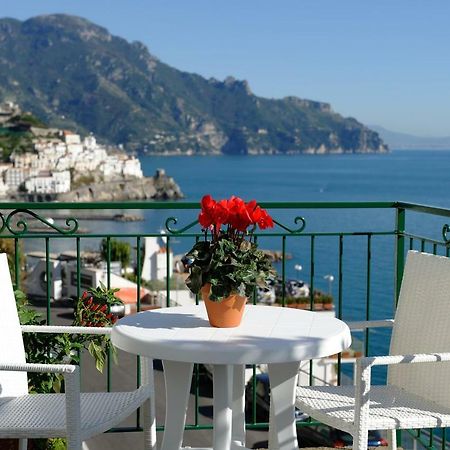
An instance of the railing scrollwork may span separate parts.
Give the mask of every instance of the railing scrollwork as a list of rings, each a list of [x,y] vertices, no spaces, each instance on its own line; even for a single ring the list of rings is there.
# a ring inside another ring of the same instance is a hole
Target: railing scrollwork
[[[198,219],[192,222],[181,229],[177,229],[172,225],[176,225],[178,223],[178,219],[174,217],[168,217],[165,223],[165,227],[169,234],[178,235],[182,234],[187,231],[191,229],[198,224]],[[291,234],[299,234],[305,229],[306,225],[306,221],[303,217],[297,216],[294,220],[295,225],[300,225],[296,228],[291,228],[274,219],[273,220],[277,226]]]
[[[179,235],[187,231],[195,226],[198,222],[198,220],[196,220],[181,229],[177,229],[171,226],[171,224],[175,225],[178,223],[178,219],[174,217],[170,217],[166,219],[165,225],[166,229],[170,234]]]
[[[306,222],[304,218],[299,216],[298,216],[294,218],[294,222],[297,226],[300,222],[300,226],[296,229],[292,229],[286,226],[275,220],[273,221],[276,225],[292,234],[298,234],[302,232],[306,226]]]
[[[45,218],[28,209],[15,209],[6,216],[0,214],[1,223],[0,226],[0,234],[7,230],[12,234],[16,236],[23,236],[29,234],[37,234],[29,229],[29,225],[27,219],[24,215],[30,216],[34,219],[48,227],[52,230],[60,234],[67,235],[71,235],[77,232],[79,225],[76,218],[70,217],[65,220],[66,228],[61,227],[55,224],[51,219]]]
[[[446,245],[450,246],[450,237],[446,234],[450,232],[450,226],[449,224],[445,224],[443,227],[442,232],[442,236],[444,241]]]

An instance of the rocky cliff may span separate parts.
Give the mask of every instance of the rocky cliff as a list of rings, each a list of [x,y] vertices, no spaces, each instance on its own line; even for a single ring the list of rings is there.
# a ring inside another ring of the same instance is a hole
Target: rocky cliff
[[[16,193],[11,195],[8,199],[16,201],[33,201],[37,202],[50,201],[73,202],[91,202],[122,201],[151,200],[178,200],[185,197],[178,185],[173,178],[166,175],[162,169],[159,169],[154,177],[147,177],[140,179],[130,179],[118,181],[95,183],[79,187],[67,193],[61,194]]]
[[[184,196],[180,188],[173,178],[165,175],[164,171],[160,169],[153,177],[147,177],[140,179],[124,180],[90,184],[85,186],[82,186],[66,194],[60,194],[56,197],[58,201],[75,201],[79,202],[106,201],[156,200],[177,200],[183,198]]]
[[[113,144],[125,144],[126,148],[147,152],[179,154],[256,154],[384,152],[388,149],[378,134],[352,118],[345,118],[334,112],[329,104],[296,98],[270,99],[254,96],[247,82],[229,77],[222,81],[180,71],[156,59],[141,42],[129,42],[82,18],[64,15],[38,16],[23,22],[12,19],[0,19],[0,100],[12,100],[36,114],[52,126],[74,129],[83,134],[90,132]]]

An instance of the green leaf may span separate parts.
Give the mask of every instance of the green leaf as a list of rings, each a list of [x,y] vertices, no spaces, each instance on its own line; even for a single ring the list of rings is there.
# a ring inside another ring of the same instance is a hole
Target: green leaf
[[[93,341],[91,341],[88,347],[89,352],[93,357],[95,361],[97,370],[101,372],[102,374],[105,363],[105,361],[106,357],[105,352],[102,347],[98,345]]]
[[[191,268],[189,277],[186,280],[186,284],[189,289],[195,294],[198,294],[203,285],[203,276],[202,278],[203,272],[201,268],[202,267],[195,266],[191,267]]]
[[[57,393],[60,393],[61,391],[62,382],[63,378],[60,374],[56,374],[58,375],[53,382],[52,387],[53,391]]]
[[[186,281],[188,288],[196,295],[207,281],[211,284],[210,300],[219,301],[233,293],[238,293],[247,297],[253,293],[255,286],[267,287],[267,282],[274,272],[271,263],[270,257],[258,249],[255,243],[245,240],[241,234],[228,235],[224,230],[213,244],[207,241],[197,242],[185,258],[188,263],[190,274]]]

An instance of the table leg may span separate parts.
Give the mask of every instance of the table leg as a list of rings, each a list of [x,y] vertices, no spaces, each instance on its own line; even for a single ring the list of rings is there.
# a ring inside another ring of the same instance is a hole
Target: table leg
[[[271,413],[269,431],[269,449],[288,450],[297,450],[298,448],[295,421],[295,395],[299,366],[299,362],[290,363],[269,364],[268,368],[271,391]]]
[[[182,444],[185,421],[191,383],[192,378],[193,364],[163,360],[166,392],[166,405],[165,428],[161,450],[179,450]]]
[[[216,450],[229,450],[231,446],[232,430],[232,397],[233,375],[233,366],[229,365],[214,365],[213,382],[214,414],[213,449]]]
[[[245,430],[245,365],[233,365],[233,379],[232,418],[232,440],[234,444],[244,446],[246,437]]]

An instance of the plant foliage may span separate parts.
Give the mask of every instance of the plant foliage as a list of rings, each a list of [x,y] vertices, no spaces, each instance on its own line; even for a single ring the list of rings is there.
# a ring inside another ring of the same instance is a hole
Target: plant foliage
[[[108,336],[96,336],[69,334],[24,333],[23,336],[26,360],[30,362],[44,364],[79,364],[81,351],[86,347],[95,360],[97,369],[102,372],[107,355],[110,351],[114,358],[116,354]],[[122,303],[115,295],[118,289],[107,289],[102,283],[99,287],[87,290],[77,302],[76,315],[73,326],[110,326],[116,321],[116,317],[110,313],[110,306]],[[63,390],[64,378],[62,374],[28,372],[29,393],[58,393]],[[15,296],[19,320],[22,325],[46,325],[41,315],[29,306],[26,296],[21,290],[15,290]],[[37,439],[33,441],[33,445],[36,450],[62,450],[66,448],[66,440],[61,438],[53,438],[51,439]]]
[[[235,293],[247,297],[251,295],[255,286],[267,287],[267,281],[274,277],[275,273],[269,256],[257,248],[253,234],[257,226],[262,229],[273,227],[273,219],[253,201],[248,203],[237,197],[232,197],[228,200],[215,201],[208,195],[202,198],[202,210],[199,216],[199,221],[205,230],[205,241],[197,242],[189,252],[183,257],[183,263],[189,270],[189,276],[186,280],[186,285],[194,294],[198,294],[203,286],[209,283],[211,285],[210,300],[219,301]],[[208,241],[208,229],[212,239]]]
[[[121,261],[122,267],[126,267],[129,265],[131,257],[131,247],[129,243],[117,240],[113,238],[109,241],[110,253],[110,257],[112,261]],[[108,239],[103,239],[100,245],[100,251],[103,259],[106,260],[108,259]]]
[[[24,333],[23,336],[26,359],[28,362],[44,364],[79,364],[79,352],[83,349],[83,344],[78,339],[74,339],[72,335],[62,334],[30,333]],[[54,373],[40,373],[28,372],[29,389],[30,393],[45,393],[60,392],[62,387],[63,379],[63,375]],[[22,291],[17,290],[15,293],[17,308],[20,322],[23,325],[45,325],[45,321],[42,320],[42,316],[29,306],[26,296]]]
[[[110,312],[113,305],[119,305],[123,302],[114,294],[120,289],[109,289],[101,282],[99,287],[86,290],[77,302],[75,317],[73,324],[75,326],[111,327],[118,318]],[[116,361],[117,354],[115,348],[107,335],[97,335],[95,336],[90,336],[88,342],[84,342],[89,352],[95,360],[97,370],[102,372],[105,364],[107,355],[110,353]]]

